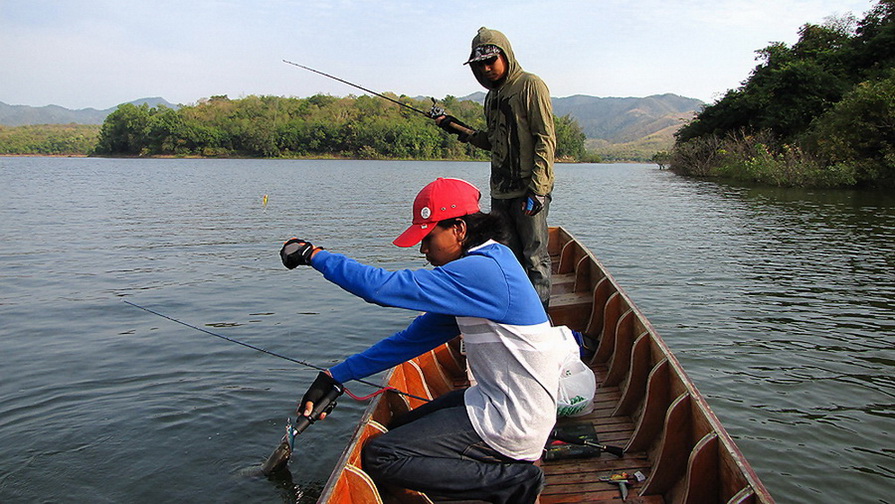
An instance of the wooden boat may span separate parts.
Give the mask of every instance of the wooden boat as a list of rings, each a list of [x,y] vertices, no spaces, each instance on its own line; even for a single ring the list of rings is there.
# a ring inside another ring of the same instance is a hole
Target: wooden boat
[[[548,483],[540,498],[542,504],[571,503],[622,502],[619,485],[599,480],[615,474],[640,472],[646,479],[629,483],[626,503],[742,504],[775,502],[661,337],[593,254],[563,228],[550,228],[550,252],[553,259],[553,288],[549,312],[554,325],[565,325],[599,342],[590,365],[598,382],[594,412],[584,416],[560,419],[557,425],[592,424],[601,443],[625,448],[621,458],[606,453],[588,458],[541,461]],[[421,405],[421,401],[396,394],[384,394],[369,405],[351,441],[338,462],[317,503],[327,504],[432,503],[426,495],[408,490],[379,490],[363,470],[360,453],[365,441],[385,431],[391,417]],[[454,341],[393,369],[387,377],[387,384],[416,395],[432,398],[467,383],[463,360]]]

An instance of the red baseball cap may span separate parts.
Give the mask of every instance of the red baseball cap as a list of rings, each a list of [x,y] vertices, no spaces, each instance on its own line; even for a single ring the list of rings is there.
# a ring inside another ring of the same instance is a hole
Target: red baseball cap
[[[439,178],[433,182],[427,185],[419,192],[414,201],[412,225],[393,241],[396,246],[403,247],[411,247],[423,240],[434,228],[437,223],[443,220],[480,212],[479,202],[481,193],[475,186],[465,180],[452,178]]]

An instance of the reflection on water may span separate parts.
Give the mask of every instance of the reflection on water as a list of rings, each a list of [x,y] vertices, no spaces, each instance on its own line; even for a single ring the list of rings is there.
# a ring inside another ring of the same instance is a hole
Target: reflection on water
[[[437,176],[458,176],[487,188],[487,166],[482,163],[409,163],[321,161],[62,159],[0,158],[0,285],[1,352],[5,377],[0,387],[0,502],[179,502],[183,501],[272,502],[312,502],[341,452],[365,404],[344,400],[331,417],[299,437],[289,482],[246,477],[240,472],[261,462],[279,440],[286,417],[316,373],[141,312],[120,302],[123,297],[200,327],[324,367],[405,326],[414,314],[364,304],[306,269],[284,270],[276,254],[282,241],[294,235],[388,268],[425,266],[417,251],[390,246],[391,239],[404,229],[415,192]],[[748,188],[683,179],[646,165],[559,165],[550,222],[568,228],[596,253],[661,333],[772,493],[781,502],[887,502],[895,475],[890,434],[895,426],[895,356],[891,336],[895,330],[895,200],[881,193]]]

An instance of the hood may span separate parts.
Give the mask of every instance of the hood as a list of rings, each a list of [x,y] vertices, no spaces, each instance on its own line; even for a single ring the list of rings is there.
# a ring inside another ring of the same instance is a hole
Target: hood
[[[522,72],[522,68],[517,61],[509,41],[505,35],[499,31],[481,27],[472,41],[470,55],[471,59],[476,47],[484,45],[494,45],[500,48],[504,54],[507,60],[508,66],[507,76],[499,81],[493,83],[487,79],[479,72],[479,68],[475,65],[470,65],[472,72],[479,83],[484,87],[488,89],[497,89],[505,82],[517,74]]]

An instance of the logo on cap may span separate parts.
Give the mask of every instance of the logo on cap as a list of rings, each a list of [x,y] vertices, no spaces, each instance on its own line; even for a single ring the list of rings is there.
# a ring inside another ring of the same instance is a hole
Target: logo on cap
[[[502,53],[501,49],[496,45],[488,44],[486,45],[477,46],[468,60],[468,61],[463,64],[468,64],[485,60],[498,56]]]
[[[414,201],[413,208],[413,224],[393,242],[396,246],[407,247],[415,245],[427,236],[439,221],[480,212],[479,200],[481,195],[479,190],[473,185],[463,179],[443,178],[438,179],[424,187],[418,194]]]

